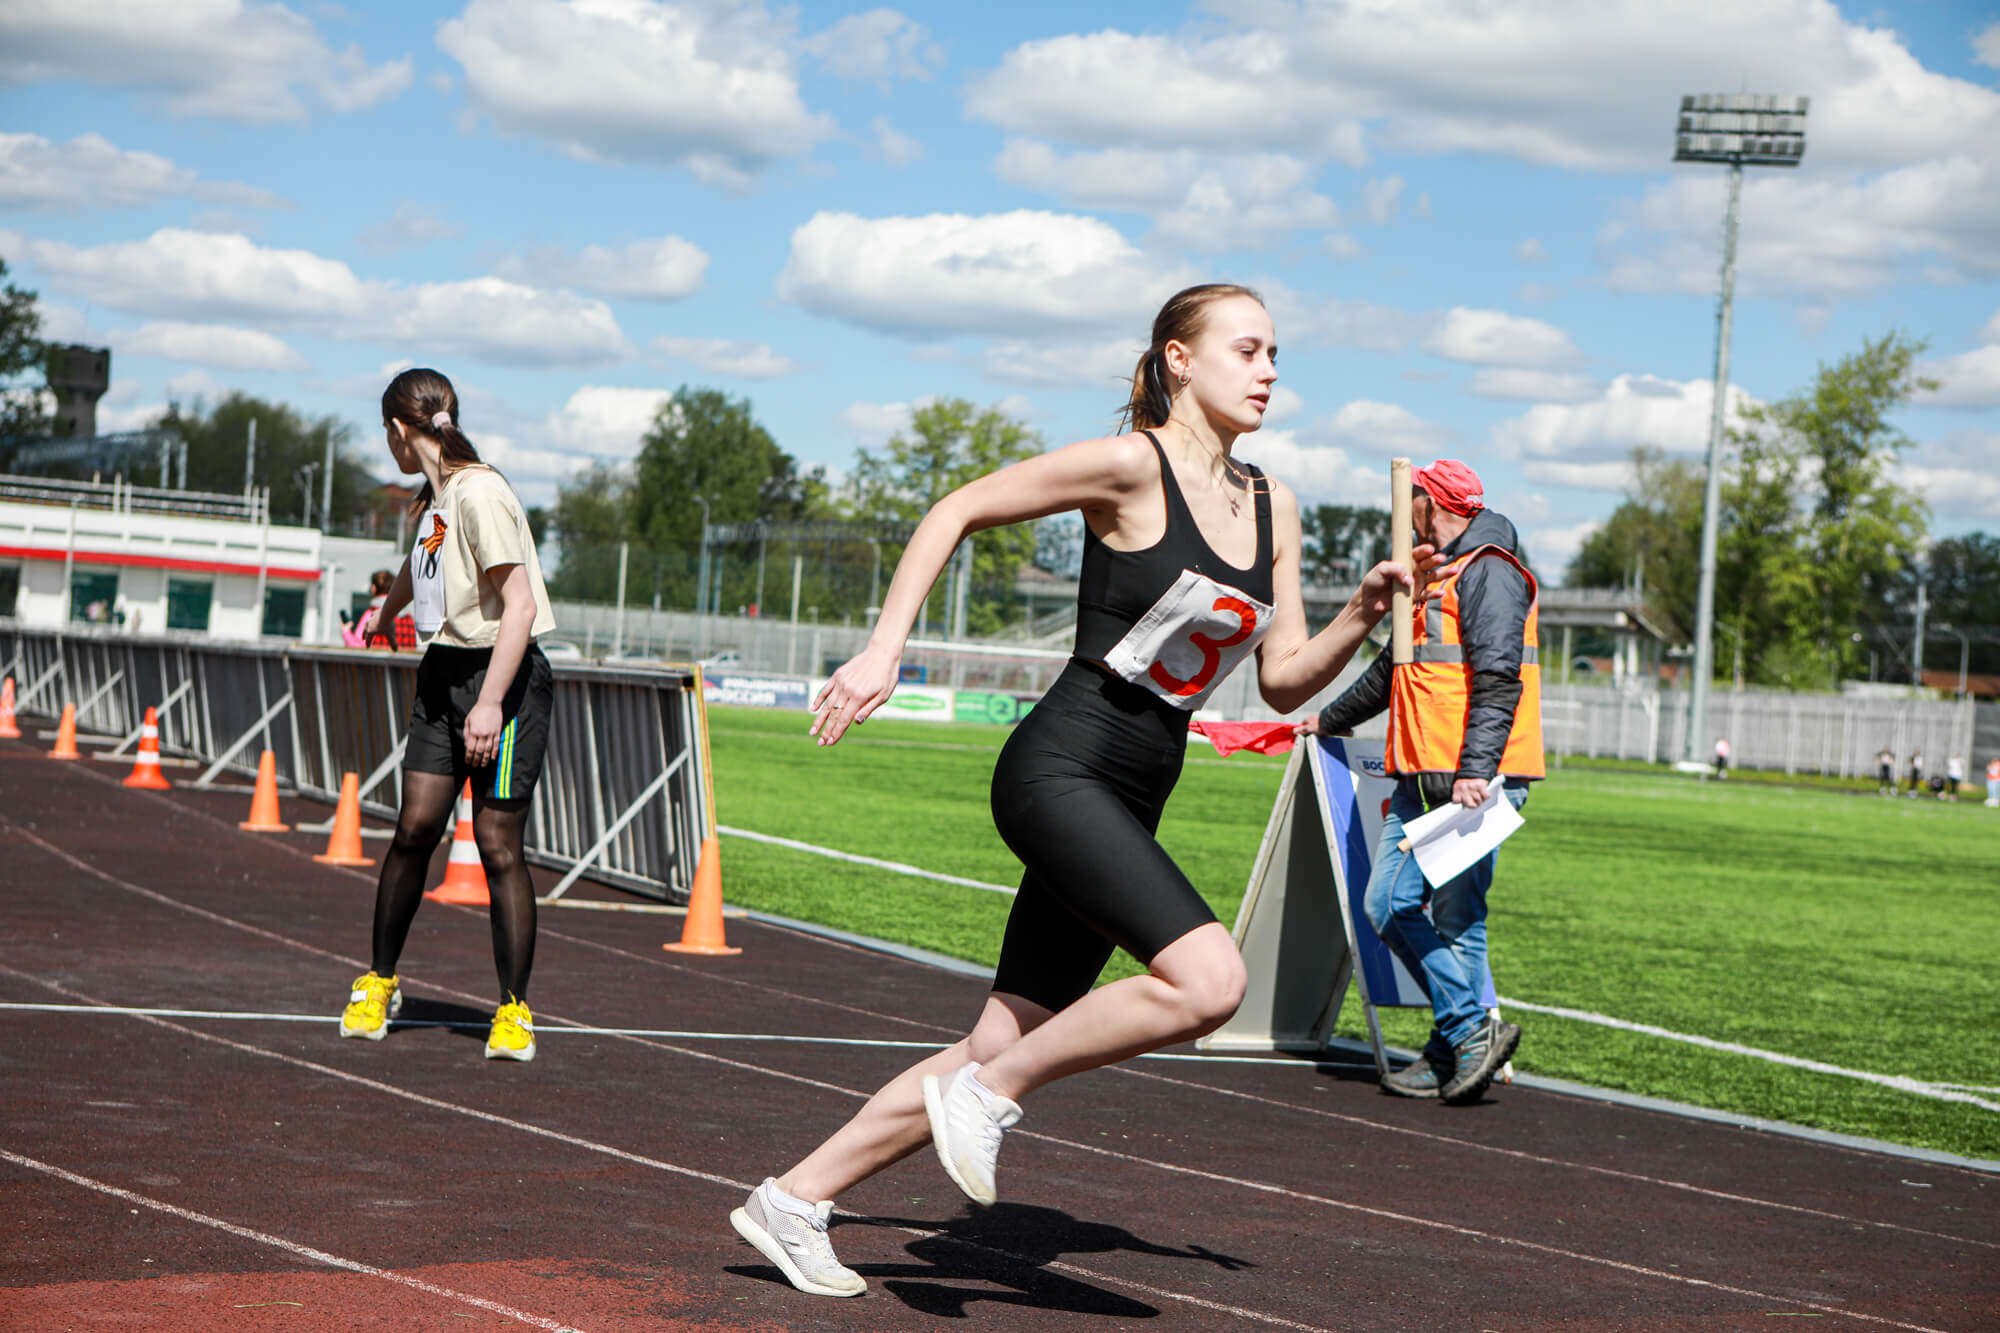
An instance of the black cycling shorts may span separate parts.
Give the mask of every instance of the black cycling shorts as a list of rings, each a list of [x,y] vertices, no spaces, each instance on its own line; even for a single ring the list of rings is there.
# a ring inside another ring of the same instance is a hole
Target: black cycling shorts
[[[1182,771],[1189,714],[1100,669],[1073,659],[1041,702],[1016,727],[1004,746],[993,776],[991,800],[998,831],[1026,868],[1005,932],[993,987],[1055,1011],[1067,1007],[1089,991],[1115,948],[1122,947],[1146,965],[1166,946],[1218,918],[1155,838],[1164,805]]]
[[[553,705],[553,674],[547,659],[531,642],[502,701],[503,732],[496,760],[478,769],[467,763],[463,734],[466,717],[477,703],[493,650],[432,645],[422,659],[410,715],[404,766],[407,771],[434,773],[472,782],[474,794],[492,801],[525,801],[530,798],[544,763]]]

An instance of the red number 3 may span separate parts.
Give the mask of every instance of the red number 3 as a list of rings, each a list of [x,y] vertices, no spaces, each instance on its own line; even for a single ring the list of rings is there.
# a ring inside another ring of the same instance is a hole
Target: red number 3
[[[1254,633],[1257,625],[1257,612],[1254,606],[1238,598],[1225,596],[1215,599],[1213,610],[1231,612],[1238,618],[1239,628],[1227,638],[1217,640],[1201,632],[1190,633],[1189,641],[1202,655],[1202,666],[1192,677],[1184,681],[1175,677],[1157,661],[1149,667],[1149,677],[1161,688],[1178,697],[1192,696],[1202,691],[1214,678],[1220,666],[1220,650],[1243,642]]]

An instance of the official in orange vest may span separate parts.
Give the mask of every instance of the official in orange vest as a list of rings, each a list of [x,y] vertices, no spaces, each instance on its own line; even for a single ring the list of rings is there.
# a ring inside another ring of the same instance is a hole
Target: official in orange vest
[[[1425,988],[1433,1003],[1434,1027],[1420,1059],[1383,1080],[1386,1092],[1462,1105],[1479,1100],[1516,1048],[1521,1029],[1488,1014],[1480,999],[1487,985],[1486,904],[1496,858],[1491,854],[1445,886],[1428,886],[1414,858],[1398,849],[1405,821],[1448,802],[1477,807],[1496,780],[1516,808],[1525,802],[1529,782],[1544,776],[1535,579],[1520,557],[1517,531],[1505,517],[1484,507],[1482,483],[1469,466],[1449,458],[1415,471],[1412,519],[1417,541],[1433,543],[1446,561],[1431,573],[1425,596],[1413,611],[1413,662],[1396,667],[1383,651],[1355,684],[1299,731],[1334,736],[1387,709],[1389,715],[1386,768],[1397,780],[1365,898],[1366,913],[1377,932]]]

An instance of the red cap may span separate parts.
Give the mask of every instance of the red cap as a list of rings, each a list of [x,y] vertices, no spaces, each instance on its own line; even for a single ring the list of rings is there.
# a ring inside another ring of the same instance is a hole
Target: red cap
[[[1464,463],[1454,459],[1442,459],[1430,465],[1413,471],[1413,479],[1435,502],[1448,511],[1463,516],[1469,516],[1483,507],[1483,485],[1476,473]]]

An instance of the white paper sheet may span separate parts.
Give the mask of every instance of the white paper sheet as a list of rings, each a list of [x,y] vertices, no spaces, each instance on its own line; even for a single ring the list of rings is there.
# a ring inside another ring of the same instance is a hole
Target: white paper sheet
[[[1447,883],[1471,867],[1522,826],[1523,818],[1505,797],[1501,780],[1491,780],[1487,798],[1480,806],[1471,809],[1452,803],[1405,823],[1403,830],[1425,879],[1434,886]]]

